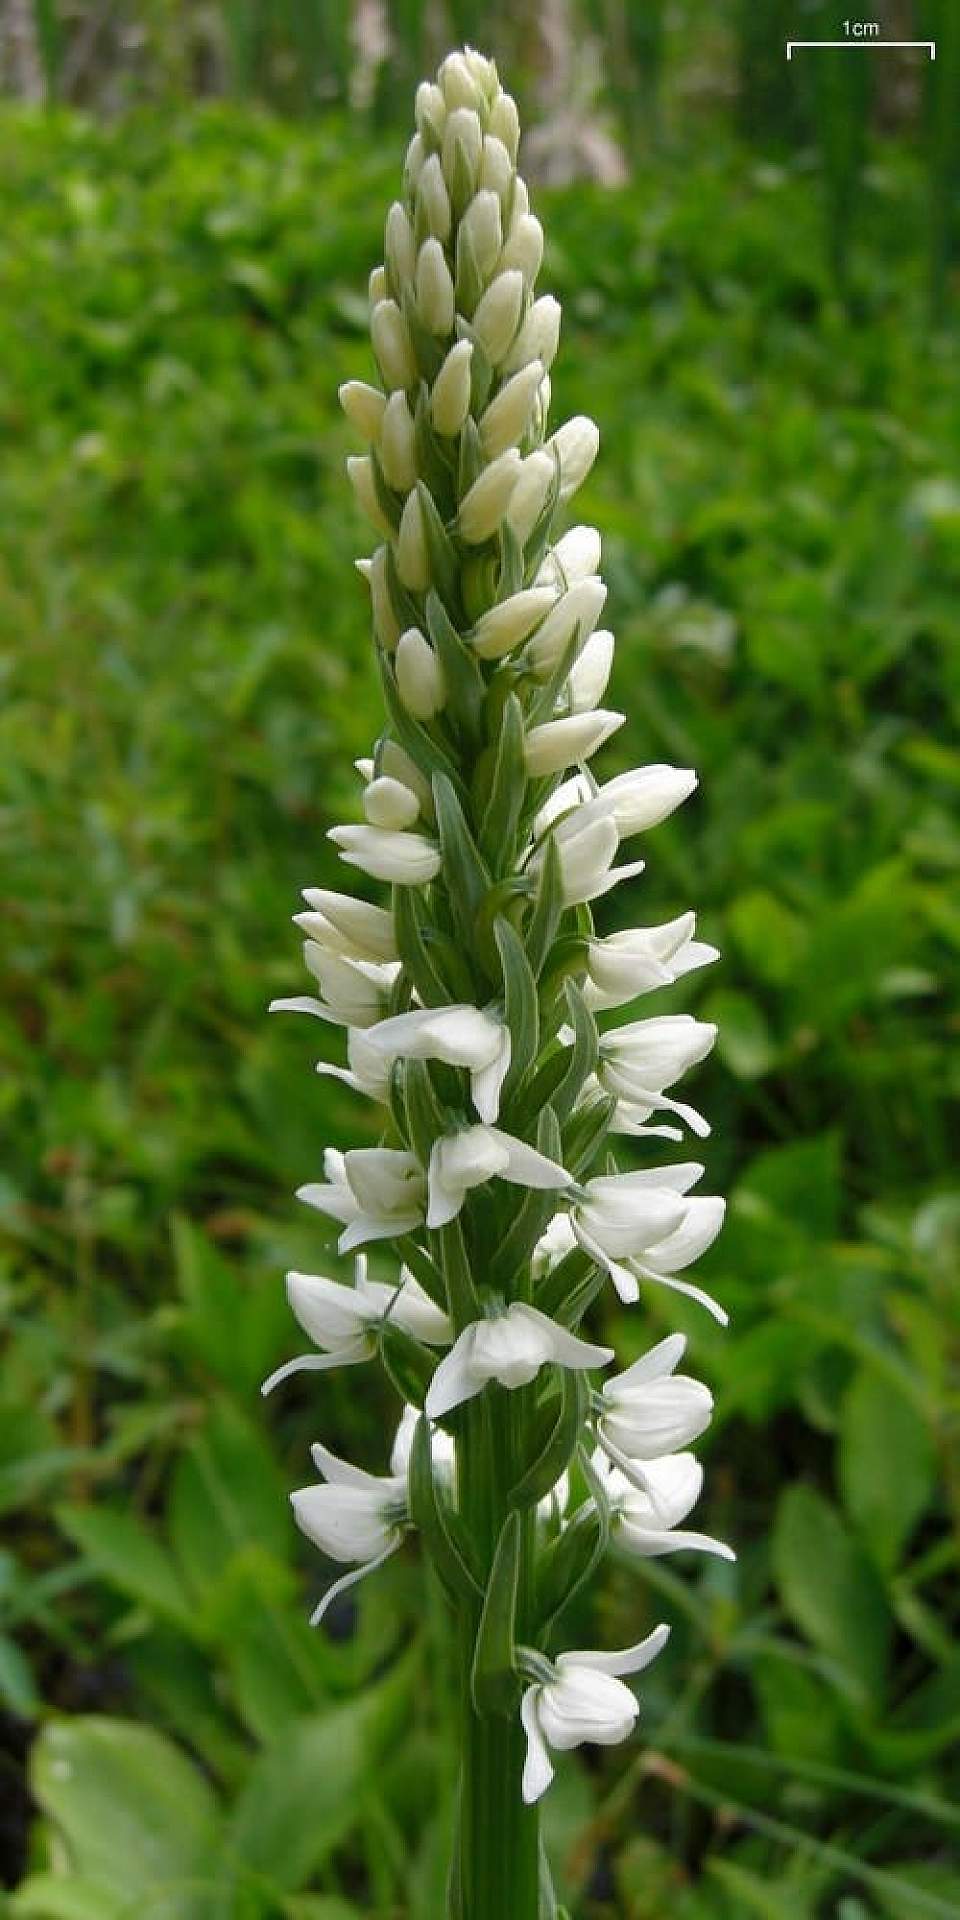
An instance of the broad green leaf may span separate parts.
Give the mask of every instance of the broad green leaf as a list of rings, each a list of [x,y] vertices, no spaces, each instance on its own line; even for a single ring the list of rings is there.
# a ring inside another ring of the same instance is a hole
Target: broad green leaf
[[[256,1426],[224,1399],[213,1404],[205,1429],[178,1460],[172,1484],[168,1517],[172,1545],[190,1586],[201,1597],[218,1584],[231,1557],[251,1545],[265,1548],[281,1562],[286,1558],[290,1538],[285,1486],[261,1426]]]
[[[873,1558],[885,1569],[895,1566],[910,1535],[930,1499],[935,1479],[935,1460],[930,1431],[915,1406],[887,1375],[868,1365],[858,1369],[843,1402],[840,1432],[840,1479],[845,1504]]]
[[[109,1584],[192,1636],[198,1630],[189,1595],[171,1557],[143,1521],[132,1512],[99,1506],[57,1508],[57,1523]]]
[[[24,1720],[33,1719],[39,1713],[41,1704],[30,1663],[23,1649],[8,1634],[0,1634],[0,1700],[9,1712]]]
[[[12,1897],[9,1912],[19,1920],[123,1920],[130,1907],[126,1896],[104,1883],[50,1872],[33,1875],[23,1881]]]
[[[496,1712],[508,1715],[516,1709],[518,1688],[515,1666],[515,1622],[522,1536],[521,1514],[514,1510],[505,1519],[496,1547],[484,1597],[471,1674],[471,1695],[478,1714]]]
[[[891,1629],[889,1610],[872,1562],[845,1527],[834,1507],[811,1487],[801,1484],[789,1487],[780,1499],[774,1524],[773,1565],[780,1596],[790,1618],[837,1670],[838,1677],[856,1704],[878,1706],[884,1684]]]
[[[403,1735],[414,1676],[414,1666],[407,1660],[384,1680],[333,1711],[289,1725],[256,1761],[231,1817],[227,1833],[229,1853],[246,1868],[263,1877],[278,1894],[303,1889],[335,1846],[364,1821],[364,1795],[376,1792],[377,1770],[386,1751]]]
[[[722,1061],[739,1080],[762,1079],[776,1065],[778,1054],[777,1045],[766,1017],[757,1000],[746,994],[733,990],[719,989],[709,995],[701,1009],[702,1017],[715,1023],[718,1027],[717,1050]]]
[[[216,1798],[204,1775],[163,1734],[133,1722],[97,1716],[79,1717],[48,1722],[33,1749],[30,1780],[38,1803],[57,1830],[79,1879],[98,1883],[125,1903],[150,1899],[160,1888],[170,1901],[176,1895],[182,1920],[208,1920],[221,1860],[222,1822]]]

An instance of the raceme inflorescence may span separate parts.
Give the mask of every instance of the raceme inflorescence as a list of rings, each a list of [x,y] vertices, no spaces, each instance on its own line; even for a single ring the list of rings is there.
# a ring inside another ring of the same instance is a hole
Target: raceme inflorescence
[[[611,1022],[609,1016],[717,957],[696,935],[693,915],[600,936],[590,906],[644,866],[619,860],[620,846],[665,819],[697,784],[689,769],[649,764],[598,783],[588,763],[625,717],[602,706],[613,659],[596,529],[556,524],[597,455],[598,428],[583,416],[549,427],[560,304],[535,292],[544,236],[516,167],[519,118],[490,61],[467,48],[419,88],[402,192],[386,214],[385,260],[370,275],[370,331],[380,384],[348,381],[340,399],[365,448],[348,461],[349,480],[380,542],[363,561],[387,717],[369,759],[359,762],[363,819],[330,832],[345,864],[380,885],[377,900],[308,887],[298,921],[316,994],[275,1002],[346,1029],[346,1065],[320,1065],[380,1109],[381,1144],[324,1153],[323,1179],[300,1187],[299,1199],[339,1224],[338,1252],[356,1258],[353,1283],[303,1271],[287,1275],[290,1306],[314,1349],[270,1376],[382,1362],[404,1403],[384,1473],[366,1472],[316,1445],[317,1481],[292,1495],[298,1526],[344,1572],[328,1587],[313,1616],[417,1533],[454,1610],[462,1687],[459,1819],[448,1902],[454,1920],[531,1920],[557,1911],[539,1846],[537,1804],[553,1779],[552,1751],[625,1739],[636,1723],[637,1701],[626,1681],[661,1651],[664,1624],[623,1652],[557,1650],[562,1615],[611,1544],[639,1560],[686,1548],[732,1558],[729,1547],[684,1525],[701,1491],[702,1469],[689,1449],[711,1421],[710,1391],[679,1371],[685,1338],[669,1334],[619,1373],[613,1350],[582,1331],[590,1306],[608,1282],[630,1304],[648,1287],[676,1289],[724,1320],[722,1309],[685,1274],[721,1228],[723,1201],[698,1195],[699,1162],[661,1163],[664,1142],[707,1134],[706,1122],[671,1089],[712,1047],[714,1027],[681,1013]],[[618,1135],[659,1163],[624,1172],[608,1147]]]

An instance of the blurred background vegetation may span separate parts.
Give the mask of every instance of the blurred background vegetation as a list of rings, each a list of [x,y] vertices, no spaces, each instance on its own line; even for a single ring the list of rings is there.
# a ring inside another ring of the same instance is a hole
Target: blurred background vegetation
[[[264,1015],[269,996],[298,989],[297,890],[340,879],[324,830],[356,810],[350,759],[367,750],[379,711],[354,556],[368,545],[345,486],[337,381],[369,372],[364,289],[398,174],[413,82],[457,36],[496,52],[531,126],[523,162],[548,232],[544,282],[565,302],[554,411],[595,414],[604,450],[581,507],[602,529],[619,652],[612,696],[631,716],[604,767],[662,758],[699,766],[703,796],[649,839],[647,875],[614,910],[650,922],[695,904],[723,966],[671,998],[722,1026],[697,1096],[714,1120],[709,1183],[731,1194],[730,1221],[704,1272],[734,1315],[730,1335],[680,1311],[718,1403],[703,1524],[738,1543],[739,1564],[610,1566],[568,1630],[572,1644],[628,1643],[664,1614],[676,1633],[642,1690],[647,1746],[570,1761],[546,1807],[565,1897],[578,1920],[911,1920],[960,1914],[957,1373],[960,1195],[948,1130],[958,1087],[960,396],[956,340],[959,8],[875,2],[886,37],[938,34],[938,59],[878,50],[782,56],[785,37],[843,31],[835,12],[797,0],[512,5],[229,0],[9,0],[1,7],[0,354],[0,800],[2,1047],[0,1565],[0,1912],[32,1920],[438,1920],[453,1768],[440,1712],[449,1675],[439,1613],[411,1547],[318,1635],[304,1623],[318,1568],[296,1541],[284,1501],[317,1434],[378,1469],[397,1409],[372,1372],[294,1384],[264,1410],[257,1382],[292,1346],[281,1273],[327,1262],[290,1196],[327,1144],[372,1139],[370,1112],[312,1070],[314,1038]],[[597,1323],[627,1357],[678,1316],[681,1302],[650,1297],[641,1320],[607,1300]]]

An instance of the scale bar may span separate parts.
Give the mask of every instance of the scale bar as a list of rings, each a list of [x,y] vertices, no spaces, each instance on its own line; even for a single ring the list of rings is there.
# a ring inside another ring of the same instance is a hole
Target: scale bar
[[[931,62],[936,60],[936,42],[932,40],[901,40],[891,41],[868,37],[858,37],[835,40],[787,40],[786,45],[786,58],[790,62],[794,48],[843,47],[862,49],[890,47],[895,48],[907,48],[912,47],[929,49]]]

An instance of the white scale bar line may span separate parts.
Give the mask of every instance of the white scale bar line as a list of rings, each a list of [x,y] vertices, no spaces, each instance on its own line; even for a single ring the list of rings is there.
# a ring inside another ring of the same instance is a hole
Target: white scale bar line
[[[794,48],[842,47],[859,48],[881,48],[885,47],[902,48],[915,47],[929,49],[931,61],[936,60],[936,42],[932,40],[900,40],[894,41],[882,40],[868,36],[858,36],[836,40],[787,40],[786,45],[786,58],[790,62]]]

